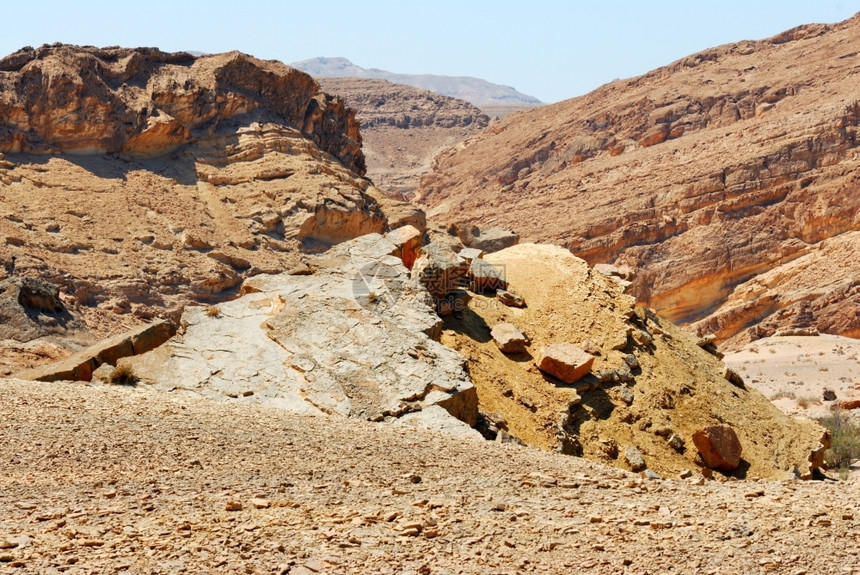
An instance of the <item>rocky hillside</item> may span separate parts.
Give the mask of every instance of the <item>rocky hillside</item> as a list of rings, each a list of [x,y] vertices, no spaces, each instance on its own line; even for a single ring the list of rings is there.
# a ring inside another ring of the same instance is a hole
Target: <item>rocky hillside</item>
[[[480,410],[490,431],[530,444],[638,471],[646,468],[667,478],[698,470],[703,465],[694,442],[696,432],[707,426],[726,424],[735,430],[743,450],[743,462],[736,472],[737,476],[782,479],[795,467],[800,474],[810,477],[816,454],[827,441],[817,423],[788,418],[715,356],[714,349],[645,308],[636,306],[633,298],[624,293],[624,283],[595,271],[567,250],[556,246],[521,244],[483,257],[504,274],[508,289],[522,297],[523,307],[504,305],[499,297],[476,293],[465,312],[447,317],[442,342],[460,351],[467,358],[468,372],[478,392]],[[576,346],[588,367],[571,381],[541,368],[541,358],[559,344]],[[503,349],[500,326],[509,325],[524,338],[519,349]]]
[[[381,80],[362,78],[318,78],[320,85],[325,92],[341,97],[349,107],[356,110],[356,117],[361,126],[362,148],[367,164],[367,175],[382,191],[395,196],[409,196],[416,191],[421,176],[429,172],[433,158],[444,149],[454,145],[476,134],[488,125],[490,119],[482,111],[466,101],[439,95],[429,91]]]
[[[461,77],[424,74],[400,74],[374,68],[367,69],[356,65],[347,59],[341,57],[331,58],[319,57],[292,63],[291,65],[315,77],[348,77],[381,79],[398,84],[404,84],[453,98],[466,100],[479,107],[487,105],[496,106],[536,106],[542,104],[538,99],[521,93],[511,87],[496,84],[474,77]]]
[[[631,266],[638,273],[630,292],[670,320],[694,324],[701,333],[712,332],[732,346],[788,328],[811,327],[827,333],[860,336],[860,235],[860,157],[857,138],[860,113],[856,84],[860,68],[860,15],[840,24],[802,26],[761,42],[744,41],[695,54],[646,75],[605,85],[591,94],[506,118],[460,148],[448,150],[436,159],[433,173],[422,182],[420,198],[434,217],[453,222],[476,222],[512,228],[525,239],[563,244],[591,263],[608,262]]]
[[[168,54],[155,49],[90,48],[56,45],[22,50],[0,60],[0,257],[6,263],[17,257],[14,275],[38,278],[60,286],[60,297],[73,313],[81,314],[95,337],[159,316],[177,319],[186,303],[224,299],[248,277],[261,273],[303,269],[304,254],[406,221],[423,226],[420,212],[387,199],[362,176],[365,171],[358,122],[340,98],[326,95],[310,76],[277,62],[265,62],[237,52],[196,58],[184,53]]]

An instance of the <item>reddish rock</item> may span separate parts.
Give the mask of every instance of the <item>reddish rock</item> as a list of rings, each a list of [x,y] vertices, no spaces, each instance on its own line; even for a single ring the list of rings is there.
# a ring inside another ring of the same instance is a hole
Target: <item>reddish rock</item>
[[[727,425],[716,425],[703,428],[693,434],[693,442],[708,468],[724,471],[733,471],[739,466],[742,452],[742,446],[733,428]]]
[[[842,410],[852,410],[860,408],[860,399],[854,399],[850,400],[844,400],[840,401],[839,406]]]
[[[499,348],[502,352],[511,354],[522,353],[526,351],[525,347],[528,342],[526,337],[511,323],[501,323],[494,326],[491,331],[491,335]]]
[[[539,369],[567,383],[574,383],[590,372],[595,357],[575,345],[568,343],[557,343],[542,347],[535,362]]]
[[[422,244],[422,232],[412,225],[406,225],[393,230],[386,235],[386,238],[394,244],[397,248],[396,256],[400,258],[407,269],[411,270],[417,257]]]

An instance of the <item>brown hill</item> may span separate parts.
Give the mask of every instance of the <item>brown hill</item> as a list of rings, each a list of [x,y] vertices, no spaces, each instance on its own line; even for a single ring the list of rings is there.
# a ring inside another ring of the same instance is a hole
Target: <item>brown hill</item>
[[[612,262],[633,266],[639,272],[630,292],[670,320],[695,324],[700,332],[714,332],[735,345],[789,327],[813,326],[823,332],[860,336],[860,243],[855,232],[860,230],[860,157],[857,139],[860,111],[856,87],[860,64],[860,15],[838,25],[804,25],[762,42],[746,41],[701,52],[637,78],[614,82],[580,98],[508,117],[460,147],[437,157],[432,175],[423,180],[418,200],[429,206],[431,216],[453,222],[478,222],[513,228],[526,240],[548,241],[566,246],[591,263]]]
[[[364,166],[357,121],[339,98],[326,95],[311,77],[277,62],[264,62],[236,52],[196,58],[186,54],[166,54],[154,49],[102,49],[58,45],[18,51],[0,62],[0,260],[17,256],[16,275],[37,277],[62,287],[60,296],[73,313],[82,315],[96,337],[156,316],[176,318],[187,303],[222,299],[245,278],[260,273],[303,269],[303,254],[367,233],[385,231],[393,220],[421,223],[420,212],[387,199],[362,176]]]
[[[468,359],[468,372],[478,392],[479,409],[489,421],[527,444],[572,454],[630,469],[625,453],[635,448],[648,468],[667,478],[698,470],[702,465],[693,442],[694,432],[709,425],[728,424],[735,429],[743,448],[743,464],[736,476],[781,479],[795,467],[808,478],[815,467],[813,453],[821,449],[823,429],[810,420],[795,420],[783,414],[760,393],[747,387],[721,360],[699,346],[697,338],[635,303],[616,280],[598,273],[565,249],[555,246],[521,244],[486,256],[486,261],[503,270],[510,287],[525,299],[525,308],[503,306],[497,298],[476,294],[463,314],[447,318],[442,342],[460,351]],[[589,374],[570,385],[537,369],[534,360],[545,346],[566,342],[577,345],[596,356]],[[502,353],[491,334],[491,329],[503,322],[512,324],[529,339],[524,353]]]
[[[411,195],[417,188],[421,176],[429,172],[432,160],[439,152],[476,134],[490,122],[488,116],[467,101],[440,95],[432,92],[383,80],[364,78],[317,78],[325,92],[342,97],[347,105],[356,110],[356,116],[360,124],[364,155],[367,163],[367,176],[381,189],[391,195]]]

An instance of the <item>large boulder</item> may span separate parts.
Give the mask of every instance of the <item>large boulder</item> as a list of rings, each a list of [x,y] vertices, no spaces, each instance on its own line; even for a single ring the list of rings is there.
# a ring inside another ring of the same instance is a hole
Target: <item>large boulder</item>
[[[77,332],[83,334],[88,331],[84,322],[71,314],[59,296],[59,290],[57,286],[35,278],[13,276],[0,282],[0,340],[5,339],[25,342],[49,335],[66,335]]]
[[[176,332],[176,328],[170,321],[158,320],[150,324],[140,326],[127,332],[106,339],[54,363],[44,365],[17,373],[15,377],[19,379],[48,382],[65,380],[80,381],[90,381],[95,370],[103,365],[115,366],[120,359],[144,353],[153,350],[171,338]]]
[[[411,225],[404,225],[387,233],[385,237],[389,241],[394,244],[397,249],[395,255],[399,257],[406,268],[411,270],[422,246],[422,231]]]
[[[494,265],[487,262],[480,258],[476,258],[471,261],[469,268],[469,272],[472,282],[472,287],[475,292],[495,292],[498,290],[506,290],[508,286],[504,271],[504,266]]]
[[[180,390],[221,400],[248,401],[299,412],[331,414],[367,420],[395,422],[406,415],[435,405],[471,427],[477,422],[477,395],[464,366],[463,356],[437,342],[442,326],[425,289],[409,278],[409,272],[395,254],[398,247],[377,233],[341,244],[310,261],[315,272],[308,275],[260,275],[246,281],[241,298],[220,304],[218,316],[201,307],[189,308],[183,316],[184,331],[165,346],[130,361],[139,379],[158,388]],[[439,422],[439,409],[433,417],[419,418],[422,426]],[[442,431],[462,428],[453,424],[436,426]]]
[[[465,264],[449,245],[437,242],[431,242],[421,248],[419,257],[415,261],[411,271],[411,278],[425,287],[432,297],[438,301],[444,299],[459,288],[465,277]]]
[[[730,472],[738,468],[741,459],[742,447],[736,433],[730,425],[714,425],[703,428],[693,434],[693,441],[705,464],[712,469]]]
[[[540,370],[559,379],[568,384],[576,382],[590,372],[595,357],[574,345],[566,342],[550,344],[542,347],[534,363]]]
[[[512,231],[503,229],[498,227],[480,228],[474,225],[461,225],[456,227],[456,233],[461,242],[467,247],[480,249],[486,253],[492,253],[516,245],[519,241],[519,236]]]

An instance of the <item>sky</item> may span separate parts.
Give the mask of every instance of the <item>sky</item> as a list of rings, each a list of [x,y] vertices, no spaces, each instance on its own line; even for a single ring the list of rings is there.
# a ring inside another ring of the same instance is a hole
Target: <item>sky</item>
[[[101,46],[155,46],[167,51],[189,50],[210,53],[238,50],[263,59],[275,59],[288,63],[320,56],[348,58],[358,66],[400,73],[421,73],[477,77],[512,87],[549,103],[581,95],[613,79],[636,76],[706,48],[736,41],[762,39],[798,25],[814,22],[831,23],[845,20],[860,11],[860,0],[724,0],[707,2],[660,0],[433,0],[421,2],[409,0],[310,0],[296,1],[148,0],[144,2],[78,0],[0,1],[4,22],[0,43],[0,58],[28,45],[35,47],[56,42]]]

